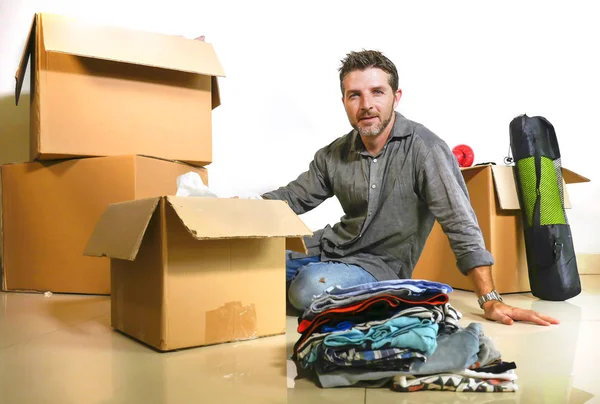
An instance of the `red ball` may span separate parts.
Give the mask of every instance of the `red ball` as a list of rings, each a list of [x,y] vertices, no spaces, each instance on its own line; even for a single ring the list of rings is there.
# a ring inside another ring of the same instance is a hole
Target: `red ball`
[[[469,167],[473,165],[474,159],[474,153],[472,149],[466,145],[462,144],[453,148],[452,151],[455,156],[460,167]]]

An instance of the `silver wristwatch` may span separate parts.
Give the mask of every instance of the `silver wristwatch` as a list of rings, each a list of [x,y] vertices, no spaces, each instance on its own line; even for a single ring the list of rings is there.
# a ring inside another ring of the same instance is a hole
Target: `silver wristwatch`
[[[492,290],[492,291],[478,298],[478,303],[481,309],[483,305],[483,304],[489,301],[493,300],[497,300],[501,302],[503,302],[502,298],[496,290]]]

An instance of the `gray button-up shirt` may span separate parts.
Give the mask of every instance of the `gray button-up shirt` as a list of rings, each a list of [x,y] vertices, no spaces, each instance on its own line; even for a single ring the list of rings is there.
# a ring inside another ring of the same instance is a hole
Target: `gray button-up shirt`
[[[383,150],[375,157],[368,153],[357,131],[352,131],[316,152],[308,170],[286,186],[262,195],[266,199],[285,200],[296,214],[302,214],[316,207],[329,197],[336,196],[345,214],[337,224],[315,231],[313,236],[305,239],[310,256],[320,255],[322,261],[336,261],[361,266],[379,280],[410,279],[436,218],[447,235],[457,260],[457,266],[464,273],[475,267],[492,265],[495,261],[486,249],[480,228],[470,202],[466,185],[455,158],[447,144],[424,126],[407,119],[396,111],[396,117],[392,133]]]

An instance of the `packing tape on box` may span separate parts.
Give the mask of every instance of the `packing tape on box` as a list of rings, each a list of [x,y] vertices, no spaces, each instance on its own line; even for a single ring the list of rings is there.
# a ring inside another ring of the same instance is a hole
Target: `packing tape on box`
[[[257,338],[257,322],[256,309],[254,304],[243,306],[241,302],[229,302],[215,310],[207,311],[205,317],[206,343],[209,344],[234,341],[248,340]]]

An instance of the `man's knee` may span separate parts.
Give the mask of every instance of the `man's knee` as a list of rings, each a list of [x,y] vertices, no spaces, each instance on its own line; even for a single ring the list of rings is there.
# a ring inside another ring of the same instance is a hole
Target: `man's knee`
[[[299,272],[295,279],[292,281],[288,291],[288,298],[290,302],[296,309],[304,311],[309,307],[314,297],[323,293],[326,287],[322,282],[309,271],[304,270]]]

